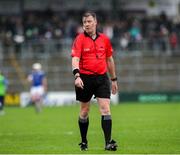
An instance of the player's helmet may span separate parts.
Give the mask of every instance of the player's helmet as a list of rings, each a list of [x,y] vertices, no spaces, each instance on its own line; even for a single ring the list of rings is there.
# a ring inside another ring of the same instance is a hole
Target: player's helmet
[[[33,69],[37,70],[41,70],[42,67],[40,63],[34,63],[32,66]]]

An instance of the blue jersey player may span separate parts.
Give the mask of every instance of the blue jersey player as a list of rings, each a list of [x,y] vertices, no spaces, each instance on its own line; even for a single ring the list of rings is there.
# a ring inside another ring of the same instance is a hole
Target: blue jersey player
[[[32,71],[30,75],[29,73],[28,80],[31,84],[30,94],[31,98],[31,102],[35,105],[35,108],[37,112],[41,112],[42,108],[43,101],[43,97],[45,93],[47,90],[47,79],[44,72],[42,71],[42,67],[40,63],[34,63],[32,66]]]

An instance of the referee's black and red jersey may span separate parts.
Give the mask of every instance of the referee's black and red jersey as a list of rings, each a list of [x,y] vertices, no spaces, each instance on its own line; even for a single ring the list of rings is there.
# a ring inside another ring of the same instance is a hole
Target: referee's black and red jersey
[[[93,40],[87,33],[80,33],[75,39],[73,43],[71,56],[74,57],[79,57],[80,59],[79,65],[80,71],[80,73],[85,74],[91,75],[92,74],[103,74],[107,72],[107,69],[106,58],[112,56],[112,52],[113,52],[112,46],[108,37],[101,33],[97,33],[97,37]]]

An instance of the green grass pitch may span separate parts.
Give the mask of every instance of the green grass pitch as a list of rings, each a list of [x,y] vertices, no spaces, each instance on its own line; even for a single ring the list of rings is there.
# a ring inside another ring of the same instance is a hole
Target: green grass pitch
[[[83,153],[92,154],[146,154],[168,154],[172,153],[176,154],[180,154],[180,103],[150,103],[146,104],[134,103],[123,103],[125,104],[113,105],[111,106],[113,125],[113,130],[112,137],[117,141],[119,146],[117,152],[110,152],[104,151],[104,146],[103,135],[100,123],[101,119],[97,104],[91,105],[90,118],[90,123],[88,132],[89,150],[85,152],[81,152],[78,145],[80,141],[80,136],[77,121],[79,109],[78,105],[48,108],[44,108],[42,114],[36,114],[33,107],[24,108],[12,107],[5,107],[6,114],[4,116],[0,116],[0,154],[67,154],[85,154]]]

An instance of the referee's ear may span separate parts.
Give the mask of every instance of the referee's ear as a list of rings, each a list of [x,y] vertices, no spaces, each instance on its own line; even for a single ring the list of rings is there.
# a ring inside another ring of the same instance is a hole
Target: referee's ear
[[[94,17],[94,19],[97,27],[98,23],[96,17],[95,19]]]

